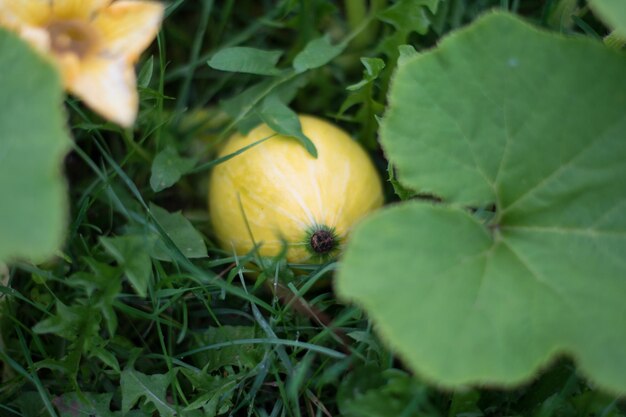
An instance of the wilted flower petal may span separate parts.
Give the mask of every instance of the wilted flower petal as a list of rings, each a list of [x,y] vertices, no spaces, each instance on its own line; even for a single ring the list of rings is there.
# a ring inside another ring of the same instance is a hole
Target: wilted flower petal
[[[158,3],[134,1],[118,1],[98,14],[93,23],[103,35],[106,51],[116,56],[123,55],[132,60],[136,60],[143,50],[148,47],[156,36],[158,32],[162,16],[162,6]]]
[[[136,91],[136,80],[133,68],[122,59],[115,60],[99,58],[93,58],[81,63],[81,68],[68,86],[71,92],[84,100],[87,105],[107,119],[112,121],[122,126],[131,126],[136,118],[138,103],[138,97]]]
[[[156,37],[163,15],[163,5],[152,1],[110,0],[0,0],[0,25],[14,31],[53,60],[61,72],[66,88],[72,93],[84,100],[87,105],[104,117],[125,127],[131,127],[136,117],[138,104],[135,75],[133,66],[141,53]]]
[[[49,18],[51,11],[50,0],[0,0],[0,25],[11,28],[18,28],[27,25],[40,25],[46,22]]]
[[[61,19],[90,19],[97,12],[109,5],[113,0],[50,0],[47,2],[52,4],[54,18]]]

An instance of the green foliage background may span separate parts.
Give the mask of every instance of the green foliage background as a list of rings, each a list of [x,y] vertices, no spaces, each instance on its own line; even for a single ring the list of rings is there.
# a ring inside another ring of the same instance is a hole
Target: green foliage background
[[[42,263],[26,262],[25,255],[1,253],[0,258],[12,257],[9,265],[0,264],[0,357],[1,363],[0,416],[203,416],[226,415],[273,416],[554,416],[624,415],[626,409],[618,397],[598,388],[567,358],[559,358],[516,389],[502,391],[500,383],[442,390],[422,379],[404,353],[398,356],[380,340],[373,321],[358,307],[337,300],[330,282],[343,261],[296,268],[280,259],[258,261],[253,254],[237,259],[214,245],[206,209],[206,180],[220,143],[236,129],[246,131],[263,120],[278,131],[295,136],[314,153],[296,121],[295,112],[312,113],[338,122],[369,150],[386,182],[387,201],[393,203],[406,199],[437,201],[440,196],[420,194],[423,181],[405,178],[406,167],[390,153],[388,161],[378,143],[379,120],[385,113],[391,80],[400,62],[408,66],[450,32],[467,25],[492,8],[509,11],[562,38],[588,37],[584,42],[598,49],[610,31],[583,1],[449,0],[348,1],[304,0],[262,1],[252,0],[179,0],[168,3],[163,31],[138,66],[141,108],[136,128],[126,131],[104,122],[71,97],[66,100],[67,128],[76,143],[63,162],[68,187],[65,243],[56,251],[47,245],[48,259]],[[443,216],[472,230],[467,240],[440,239],[442,246],[475,251],[481,243],[482,223],[494,215],[488,205],[475,208],[475,218],[461,212],[462,208],[439,208]],[[59,151],[46,153],[54,166],[67,148],[58,110],[50,122],[58,133],[47,139]],[[424,213],[434,234],[441,231],[422,201],[391,210]],[[406,258],[401,250],[386,252],[385,261],[407,270]],[[58,85],[41,104],[47,109],[59,97]],[[16,96],[25,101],[37,95],[16,85]],[[607,47],[620,48],[620,38],[615,33],[605,40]],[[260,273],[257,281],[245,278],[249,267]],[[61,209],[50,225],[63,225]],[[555,68],[550,67],[546,76],[559,77]],[[593,81],[575,88],[593,90]],[[55,187],[62,188],[64,183],[56,176]],[[411,284],[394,290],[407,293]],[[10,176],[0,176],[2,188]],[[275,281],[280,291],[268,290]],[[383,212],[371,222],[383,221]],[[475,360],[464,355],[455,360]],[[34,178],[47,178],[33,171]]]

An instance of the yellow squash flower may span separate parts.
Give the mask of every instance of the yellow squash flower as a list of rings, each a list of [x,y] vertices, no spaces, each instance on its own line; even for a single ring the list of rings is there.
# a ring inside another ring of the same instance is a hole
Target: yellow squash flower
[[[60,70],[66,89],[83,100],[89,107],[107,119],[126,127],[132,126],[137,115],[138,103],[135,72],[133,66],[141,53],[153,40],[158,32],[163,15],[163,6],[159,3],[148,1],[118,0],[0,0],[0,25],[18,33],[21,37],[52,58]]]

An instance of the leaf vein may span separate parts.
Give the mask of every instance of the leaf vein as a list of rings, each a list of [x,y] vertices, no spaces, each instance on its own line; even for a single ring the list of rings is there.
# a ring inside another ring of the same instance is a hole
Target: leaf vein
[[[597,145],[603,141],[611,138],[611,136],[606,134],[611,131],[619,122],[622,122],[622,117],[612,122],[607,124],[597,136],[589,141],[576,152],[566,161],[556,167],[553,171],[549,173],[538,182],[533,185],[514,200],[502,211],[502,215],[511,211],[511,209],[519,204],[531,196],[544,185],[559,175],[565,170],[571,167],[577,160],[583,156]]]

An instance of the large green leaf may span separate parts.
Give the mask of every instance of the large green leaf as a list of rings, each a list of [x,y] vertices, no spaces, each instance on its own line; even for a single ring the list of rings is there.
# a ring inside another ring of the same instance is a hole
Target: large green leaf
[[[70,143],[68,133],[64,127],[63,94],[62,86],[58,75],[51,65],[14,35],[0,29],[0,109],[0,209],[0,261],[18,258],[41,260],[51,256],[61,244],[66,225],[66,186],[61,173],[61,163]]]
[[[626,56],[587,39],[565,37],[542,32],[507,14],[491,14],[443,41],[437,49],[405,61],[398,70],[390,91],[390,106],[381,127],[382,145],[406,186],[442,197],[446,205],[412,201],[384,211],[364,222],[353,234],[337,280],[338,294],[365,307],[383,336],[414,370],[441,385],[456,386],[475,382],[509,386],[525,381],[560,352],[574,356],[585,373],[603,387],[618,392],[626,392],[626,301],[626,77]],[[496,212],[487,222],[472,214],[471,206],[483,210],[493,204]]]

